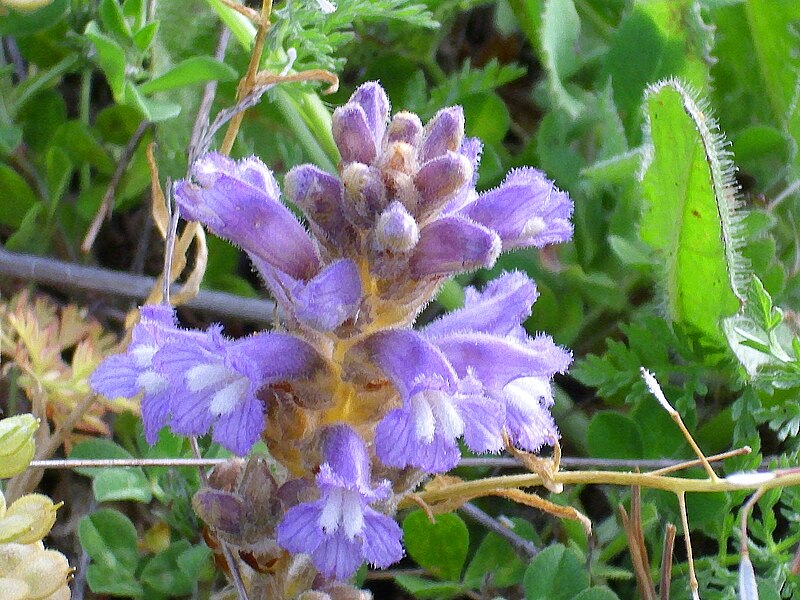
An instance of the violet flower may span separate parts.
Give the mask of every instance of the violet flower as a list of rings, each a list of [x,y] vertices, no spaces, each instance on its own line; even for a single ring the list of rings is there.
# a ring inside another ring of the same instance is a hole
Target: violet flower
[[[402,558],[401,530],[393,519],[374,510],[370,505],[388,498],[392,492],[390,482],[385,480],[372,488],[369,459],[363,440],[349,427],[340,424],[326,431],[323,455],[324,461],[315,480],[322,496],[314,502],[300,504],[289,509],[277,529],[277,543],[290,552],[309,554],[315,566],[325,577],[343,580],[351,576],[365,560],[377,568],[385,568]]]

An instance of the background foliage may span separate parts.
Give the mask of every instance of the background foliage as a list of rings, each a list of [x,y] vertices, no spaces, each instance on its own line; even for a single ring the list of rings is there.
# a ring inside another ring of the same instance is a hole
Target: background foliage
[[[800,344],[797,340],[800,273],[798,241],[800,144],[800,4],[792,0],[389,0],[341,0],[331,15],[312,0],[277,2],[264,60],[267,68],[328,69],[340,75],[341,91],[324,97],[318,84],[288,84],[272,90],[248,113],[232,154],[259,154],[279,175],[307,160],[332,170],[337,158],[325,121],[359,82],[379,78],[396,106],[430,118],[442,105],[461,104],[469,133],[485,141],[479,187],[490,188],[513,166],[536,165],[575,199],[575,242],[552,252],[521,251],[502,257],[495,268],[448,285],[422,319],[459,306],[463,284],[481,284],[506,269],[524,270],[537,280],[541,296],[527,325],[574,349],[575,366],[559,383],[555,412],[566,456],[630,460],[693,457],[673,422],[648,393],[638,373],[641,365],[653,372],[707,454],[749,444],[754,453],[725,462],[725,471],[756,468],[764,459],[772,466],[796,466],[800,425]],[[187,170],[186,153],[204,82],[220,82],[212,114],[234,102],[235,84],[247,68],[253,25],[218,1],[55,0],[42,9],[0,15],[0,238],[5,249],[137,273],[159,274],[162,260],[149,213],[149,180],[144,148],[154,141],[161,177],[181,178]],[[389,580],[363,575],[378,597],[453,597],[600,600],[638,597],[626,536],[615,509],[632,495],[627,489],[573,486],[551,500],[581,508],[595,523],[592,539],[578,527],[499,500],[478,502],[539,551],[533,558],[470,519],[445,514],[432,526],[420,511],[402,516],[409,557]],[[95,594],[138,598],[208,597],[219,581],[189,501],[199,479],[192,469],[97,469],[44,477],[43,486],[56,500],[69,499],[65,522],[53,532],[54,541],[78,568],[74,587]],[[101,354],[110,350],[109,332],[120,330],[121,301],[53,288],[43,290],[57,306],[19,296],[4,303],[2,409],[13,414],[42,403],[57,426]],[[800,495],[788,489],[764,494],[750,523],[750,550],[762,599],[800,597],[800,580],[789,567],[800,536]],[[734,520],[745,493],[688,496],[688,510],[703,599],[736,598],[739,533]],[[189,457],[188,445],[166,434],[150,449],[129,406],[95,409],[63,447],[73,458]],[[237,250],[212,238],[204,286],[250,297],[262,292]],[[680,522],[673,494],[643,490],[642,527],[656,581],[666,522]],[[115,211],[87,253],[80,245],[111,184]],[[685,555],[678,549],[671,596],[688,595]],[[233,31],[226,53],[215,58],[221,20]],[[0,281],[6,299],[26,283],[6,276]],[[253,324],[231,318],[227,330],[245,334]],[[184,310],[187,323],[207,322],[212,316]],[[486,469],[462,469],[465,478],[487,475]],[[87,306],[107,330],[71,304]],[[671,76],[683,82],[649,87]]]

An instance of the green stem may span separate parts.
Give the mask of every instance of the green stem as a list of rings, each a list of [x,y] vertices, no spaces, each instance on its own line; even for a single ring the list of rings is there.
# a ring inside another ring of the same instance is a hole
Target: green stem
[[[29,100],[33,97],[40,91],[56,83],[79,62],[80,56],[72,54],[66,57],[52,67],[38,75],[30,77],[17,87],[15,92],[16,96],[8,107],[8,112],[11,118],[16,119],[19,112]]]
[[[330,136],[330,117],[321,101],[315,95],[309,94],[304,97],[307,114],[289,93],[281,87],[276,87],[274,97],[276,106],[292,130],[312,161],[322,168],[332,173],[336,173],[336,165],[338,161],[338,152],[331,136],[329,141],[326,136]],[[321,122],[325,118],[322,111],[328,114],[327,125]],[[310,96],[315,96],[318,102],[308,101]]]

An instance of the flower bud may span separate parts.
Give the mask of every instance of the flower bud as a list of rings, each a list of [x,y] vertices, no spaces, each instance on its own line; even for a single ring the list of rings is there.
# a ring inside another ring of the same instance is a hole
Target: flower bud
[[[355,162],[348,165],[344,170],[342,176],[345,192],[345,212],[348,219],[356,226],[368,227],[372,225],[376,214],[382,209],[386,202],[386,190],[380,172],[376,169],[359,162]]]
[[[459,105],[440,110],[426,125],[421,151],[421,160],[427,161],[449,152],[455,152],[459,149],[464,136],[464,129],[465,123],[463,110]]]
[[[376,144],[367,122],[367,117],[363,108],[355,103],[349,103],[334,110],[332,121],[332,134],[341,155],[344,165],[354,162],[368,164],[372,162],[376,156],[377,152]]]
[[[43,550],[33,555],[30,559],[20,564],[9,574],[10,578],[23,581],[29,588],[27,599],[49,599],[51,595],[57,593],[66,586],[70,571],[69,565],[65,556],[56,550]]]
[[[375,230],[375,239],[377,247],[380,251],[388,251],[400,253],[406,253],[413,249],[419,240],[419,228],[415,220],[400,202],[395,201],[380,215]]]
[[[418,116],[409,112],[402,111],[396,114],[392,119],[389,125],[387,133],[387,139],[389,143],[396,142],[404,142],[413,146],[418,142],[423,130],[422,124]]]
[[[472,179],[472,166],[467,158],[454,152],[448,153],[433,159],[423,165],[415,176],[414,181],[421,197],[421,206],[415,215],[421,220],[440,211],[450,199]]]

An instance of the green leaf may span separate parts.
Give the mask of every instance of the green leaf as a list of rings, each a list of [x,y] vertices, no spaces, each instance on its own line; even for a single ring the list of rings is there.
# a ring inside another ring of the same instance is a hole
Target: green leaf
[[[94,564],[90,564],[86,572],[87,582],[91,590],[97,594],[106,594],[114,596],[127,597],[142,597],[144,594],[144,589],[132,573],[109,568]]]
[[[486,144],[496,145],[502,143],[510,127],[511,119],[506,105],[496,93],[488,92],[465,97],[461,102],[465,115],[467,134],[480,139]]]
[[[73,120],[63,123],[53,134],[52,141],[61,147],[67,152],[75,166],[89,164],[105,175],[110,175],[114,172],[115,166],[114,160],[98,138],[94,130],[84,123],[77,120]]]
[[[95,477],[92,484],[94,495],[98,502],[130,500],[148,504],[152,499],[152,489],[150,483],[140,468],[104,468]]]
[[[97,52],[96,59],[105,76],[112,91],[115,101],[120,102],[122,98],[125,82],[126,57],[124,50],[117,42],[100,32],[95,22],[90,22],[86,28],[84,34],[94,45]]]
[[[185,549],[177,558],[177,564],[181,572],[191,581],[197,581],[204,567],[210,564],[212,556],[211,550],[206,545],[197,545]]]
[[[395,580],[401,587],[417,598],[424,599],[430,598],[435,599],[443,599],[453,598],[463,593],[463,586],[457,583],[447,581],[443,582],[439,581],[433,581],[416,576],[406,575],[397,575]]]
[[[792,105],[797,81],[797,69],[800,65],[797,55],[797,37],[793,30],[793,26],[800,18],[800,5],[793,0],[748,0],[744,6],[757,61],[764,87],[775,117],[781,123],[785,123]]]
[[[592,457],[601,458],[630,459],[642,459],[643,451],[642,434],[636,422],[626,415],[611,411],[600,411],[593,416],[588,426],[587,439],[589,453]]]
[[[22,129],[14,124],[0,124],[0,156],[6,155],[15,150],[22,140]]]
[[[641,238],[660,253],[665,265],[660,287],[670,321],[691,325],[718,342],[723,341],[719,320],[736,312],[741,298],[746,267],[740,251],[743,241],[740,231],[741,216],[736,213],[734,168],[716,124],[703,105],[699,106],[692,94],[677,80],[668,80],[651,87],[646,94],[645,105],[647,123],[645,132],[649,140],[649,151],[646,155],[642,183],[644,207],[640,225]]]
[[[576,551],[561,544],[555,544],[541,551],[530,563],[525,573],[523,585],[526,600],[570,600],[589,586],[589,576],[585,566]]]
[[[0,163],[0,224],[16,229],[20,226],[25,216],[32,207],[38,202],[38,198],[26,181],[9,166]]]
[[[464,574],[463,582],[465,586],[474,589],[480,589],[486,580],[490,586],[499,588],[515,586],[522,582],[526,566],[506,539],[493,532],[489,532],[480,543]]]
[[[218,15],[223,22],[230,30],[241,46],[248,52],[253,44],[256,32],[256,28],[248,18],[232,9],[224,4],[219,0],[207,0],[208,4]]]
[[[160,24],[157,20],[147,24],[134,34],[133,39],[135,46],[142,52],[146,52],[150,47],[158,31]]]
[[[47,211],[43,202],[37,202],[28,211],[23,218],[18,228],[6,241],[4,245],[6,249],[14,251],[31,253],[39,255],[44,255],[49,251],[50,241],[47,231],[46,215]]]
[[[149,94],[214,80],[225,81],[231,81],[237,79],[237,73],[232,67],[209,56],[194,56],[179,63],[166,72],[139,86],[140,91],[145,94]]]
[[[136,530],[132,522],[124,515],[118,511],[109,509],[101,509],[82,518],[78,527],[79,538],[81,546],[100,568],[116,571],[122,574],[135,572],[138,563],[137,538]]]
[[[409,555],[421,566],[440,579],[456,581],[460,580],[461,571],[468,552],[469,534],[466,526],[461,518],[454,514],[437,515],[435,523],[431,523],[424,511],[414,510],[403,521],[404,542]]]
[[[186,552],[191,549],[190,543],[184,539],[172,544],[166,549],[149,560],[142,571],[140,578],[141,582],[151,587],[157,591],[172,596],[181,596],[191,594],[194,587],[193,580],[179,568],[179,559]]]
[[[111,440],[100,438],[94,438],[82,441],[75,445],[69,455],[69,459],[132,459],[133,457],[129,452]],[[100,474],[104,469],[102,468],[77,468],[73,470],[82,475],[89,477],[94,477]]]
[[[585,590],[575,596],[573,600],[619,600],[619,597],[611,590],[605,586],[597,586]]]
[[[436,299],[447,311],[452,311],[462,307],[464,303],[464,293],[463,288],[458,282],[453,279],[446,280],[442,286]]]
[[[57,146],[49,147],[45,157],[46,169],[46,178],[50,204],[50,215],[52,215],[70,182],[73,171],[73,165],[67,153],[61,148]]]
[[[571,75],[577,64],[577,58],[576,48],[580,34],[580,19],[575,7],[573,0],[546,0],[542,17],[541,40],[551,93],[558,105],[562,108],[574,119],[579,115],[583,108],[582,103],[568,93],[564,85],[564,80]]]
[[[609,235],[608,238],[609,244],[612,250],[625,265],[653,266],[656,262],[649,247],[641,242],[628,240],[619,236]]]
[[[641,150],[638,148],[596,162],[581,170],[581,175],[599,183],[608,184],[616,184],[631,180],[639,169],[641,164]]]
[[[132,34],[130,28],[123,15],[122,8],[117,0],[101,0],[98,9],[98,14],[105,31],[115,37],[122,40],[129,40]]]

